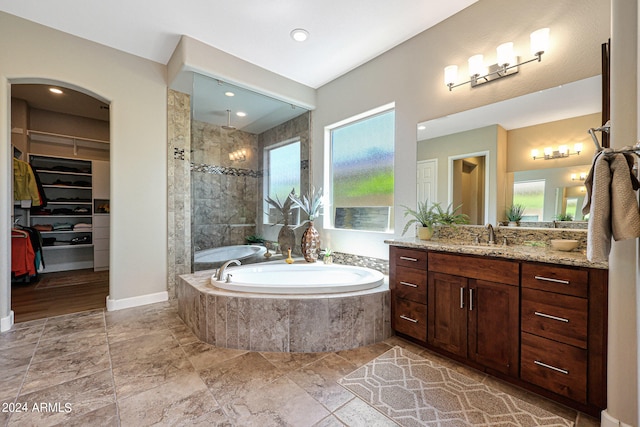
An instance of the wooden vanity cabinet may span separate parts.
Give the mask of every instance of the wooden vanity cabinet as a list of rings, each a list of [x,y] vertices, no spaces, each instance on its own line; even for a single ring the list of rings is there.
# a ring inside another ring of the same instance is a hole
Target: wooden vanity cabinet
[[[436,252],[430,252],[428,256],[428,343],[432,346],[472,361],[491,370],[512,376],[518,376],[519,344],[519,264],[513,261],[489,259]]]
[[[389,279],[392,298],[392,317],[391,322],[393,330],[411,337],[423,343],[427,342],[427,252],[422,250],[402,248],[391,246],[390,251]]]
[[[521,379],[585,405],[602,408],[606,407],[606,327],[607,279],[606,270],[601,270],[522,262],[521,284],[522,288],[521,305]]]

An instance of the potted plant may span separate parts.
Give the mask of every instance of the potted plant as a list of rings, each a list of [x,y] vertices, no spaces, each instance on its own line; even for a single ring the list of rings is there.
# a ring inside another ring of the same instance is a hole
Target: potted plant
[[[278,234],[277,241],[280,248],[292,248],[295,244],[295,233],[289,224],[289,220],[291,209],[295,202],[291,199],[291,195],[296,195],[293,188],[290,193],[284,201],[280,201],[277,195],[275,196],[275,200],[270,197],[268,197],[264,200],[277,211],[282,217],[283,225]],[[278,219],[276,223],[281,222]]]
[[[561,214],[556,215],[555,219],[558,221],[573,221],[573,217],[571,214],[563,213]]]
[[[440,203],[435,203],[434,205],[438,218],[438,223],[444,225],[469,224],[469,219],[468,215],[462,213],[458,213],[462,206],[462,204],[458,205],[456,208],[452,209],[452,204],[449,204],[446,209],[441,207]]]
[[[312,187],[307,195],[297,196],[294,194],[290,194],[290,198],[301,210],[307,214],[309,220],[303,221],[308,225],[302,236],[301,245],[302,254],[307,262],[316,262],[318,258],[318,254],[320,250],[320,239],[319,232],[315,229],[313,221],[319,216],[322,205],[322,188],[317,191]]]
[[[422,240],[428,240],[432,237],[434,226],[440,222],[435,203],[429,206],[428,201],[422,202],[418,201],[417,209],[412,209],[406,206],[402,206],[405,208],[404,217],[411,216],[412,218],[406,223],[402,233],[403,236],[411,225],[417,224],[418,238]]]
[[[518,204],[512,204],[506,211],[506,216],[509,222],[508,226],[518,226],[521,219],[522,219],[525,209],[524,205]]]

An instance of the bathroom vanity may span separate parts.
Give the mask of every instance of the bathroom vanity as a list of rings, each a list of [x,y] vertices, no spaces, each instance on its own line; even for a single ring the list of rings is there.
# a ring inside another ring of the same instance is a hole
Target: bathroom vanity
[[[489,246],[484,247],[443,241],[393,240],[390,244],[389,272],[392,297],[392,327],[397,334],[430,349],[492,375],[584,412],[597,416],[606,406],[607,289],[608,272],[606,263],[589,263],[583,253],[550,251],[545,248]]]

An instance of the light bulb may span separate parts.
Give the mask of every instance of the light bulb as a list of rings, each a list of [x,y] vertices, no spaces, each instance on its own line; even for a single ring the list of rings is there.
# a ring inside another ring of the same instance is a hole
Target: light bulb
[[[553,154],[553,150],[552,147],[545,147],[544,150],[544,155],[547,156],[551,156]]]
[[[538,157],[539,157],[539,150],[537,149],[532,149],[531,152],[531,156],[532,156],[534,160]]]
[[[558,149],[559,154],[563,156],[569,155],[568,154],[568,149],[567,145],[560,145]]]
[[[478,54],[469,58],[468,62],[469,68],[469,76],[479,76],[484,74],[483,55]]]
[[[514,59],[513,44],[512,42],[508,42],[502,44],[497,47],[497,61],[498,65],[506,67],[515,63]]]
[[[458,71],[458,67],[455,65],[450,65],[444,68],[444,82],[446,86],[453,85],[457,81]]]
[[[577,175],[576,173],[572,173],[570,176],[571,180],[573,181],[577,180]]]
[[[543,28],[535,31],[531,33],[530,38],[530,48],[531,54],[535,56],[540,55],[548,50],[549,46],[549,28]]]
[[[583,149],[583,144],[581,143],[576,143],[574,146],[574,151],[579,154]]]

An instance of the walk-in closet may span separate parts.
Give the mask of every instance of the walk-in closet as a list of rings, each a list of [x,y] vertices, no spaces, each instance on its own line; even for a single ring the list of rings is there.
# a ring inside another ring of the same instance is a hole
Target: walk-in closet
[[[104,307],[109,287],[110,186],[110,164],[109,105],[99,99],[69,88],[42,84],[13,84],[11,88],[11,141],[13,153],[13,200],[11,246],[12,309],[18,322]]]

